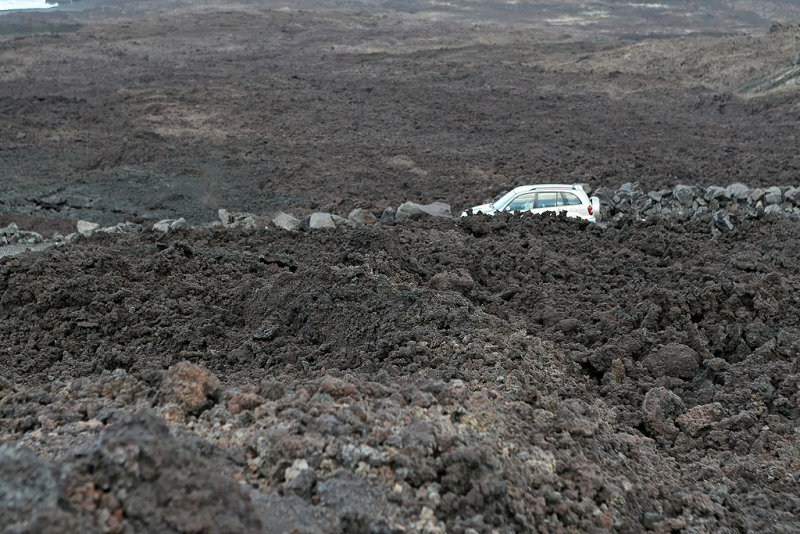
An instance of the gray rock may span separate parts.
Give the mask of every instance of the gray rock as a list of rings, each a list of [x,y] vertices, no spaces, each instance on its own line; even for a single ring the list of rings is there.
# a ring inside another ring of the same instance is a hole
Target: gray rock
[[[436,202],[425,205],[418,204],[413,202],[405,202],[398,207],[394,217],[397,220],[405,218],[422,216],[424,215],[438,217],[452,217],[450,205],[440,202]]]
[[[320,212],[315,212],[306,217],[304,224],[305,227],[311,229],[316,229],[335,228],[336,226],[334,221],[330,213]]]
[[[769,205],[780,204],[783,200],[783,194],[780,188],[776,186],[773,186],[766,189],[764,199],[766,204]]]
[[[85,237],[91,237],[98,228],[100,228],[100,224],[82,220],[77,221],[77,232]]]
[[[228,227],[233,223],[233,218],[231,214],[224,208],[220,208],[218,211],[218,217],[221,222],[223,226]]]
[[[35,514],[46,514],[56,507],[59,495],[56,481],[47,465],[32,452],[21,447],[5,444],[0,446],[0,530],[4,531],[15,524],[21,526],[30,522]]]
[[[718,421],[723,413],[722,405],[718,402],[695,406],[676,418],[677,425],[686,433],[692,437],[697,437],[702,431],[711,426],[713,422]]]
[[[335,214],[331,214],[331,217],[334,223],[337,227],[348,223],[348,220],[342,217]]]
[[[716,186],[707,187],[704,195],[704,199],[708,202],[715,199],[729,199],[730,197],[726,188]]]
[[[671,391],[661,386],[648,390],[645,396],[642,406],[642,418],[646,429],[652,434],[656,436],[662,436],[671,439],[675,437],[679,431],[674,422],[675,418],[683,414],[686,409],[681,398]]]
[[[0,235],[9,236],[16,235],[19,233],[19,229],[17,225],[13,222],[8,225],[8,226],[4,228],[0,228]]]
[[[783,213],[783,209],[780,205],[776,204],[768,204],[764,209],[764,213],[767,214],[779,214]]]
[[[388,207],[384,209],[384,210],[380,218],[380,223],[390,223],[394,221],[394,215],[395,211],[393,207]]]
[[[643,193],[642,192],[639,182],[628,182],[621,185],[617,191],[617,195],[622,196],[630,196]]]
[[[18,242],[25,244],[36,244],[41,243],[45,240],[41,235],[35,232],[29,231],[20,231],[18,235]]]
[[[650,191],[647,196],[652,200],[657,203],[661,202],[661,201],[663,197],[663,192],[659,191]]]
[[[731,184],[727,187],[727,192],[728,196],[732,199],[741,200],[746,200],[750,192],[749,188],[745,185],[740,183],[735,183]]]
[[[688,208],[692,207],[694,199],[694,191],[691,186],[683,185],[677,185],[673,190],[673,195],[683,207]]]
[[[290,231],[297,229],[303,222],[292,215],[282,212],[281,212],[272,219],[272,223],[276,226],[285,230]]]
[[[693,378],[698,371],[699,367],[699,356],[694,350],[685,345],[677,343],[670,343],[659,348],[644,358],[643,362],[650,372],[653,377],[669,376],[687,379]]]
[[[730,213],[726,211],[717,211],[713,215],[714,226],[718,229],[724,231],[729,231],[733,230],[734,226],[731,221],[730,217]]]
[[[141,226],[137,224],[129,222],[123,222],[109,227],[105,227],[97,230],[97,232],[100,232],[112,234],[123,234],[135,232],[140,230]]]
[[[791,187],[786,190],[784,194],[784,198],[788,201],[796,205],[800,204],[800,187],[796,188],[795,187]]]
[[[188,226],[188,224],[185,218],[181,217],[170,224],[170,230],[174,230]]]
[[[369,224],[373,224],[378,221],[375,216],[371,213],[360,208],[355,208],[357,209],[352,210],[348,216],[348,221],[354,224],[359,224],[364,225]]]
[[[764,198],[764,190],[760,188],[754,188],[750,193],[748,200],[749,203],[754,204],[760,201]]]
[[[171,224],[175,221],[170,219],[167,219],[159,221],[152,226],[153,231],[158,231],[166,233],[170,230]]]

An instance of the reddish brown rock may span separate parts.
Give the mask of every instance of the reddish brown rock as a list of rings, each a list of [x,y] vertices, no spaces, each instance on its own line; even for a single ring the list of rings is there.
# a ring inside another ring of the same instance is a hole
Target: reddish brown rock
[[[183,408],[187,414],[197,414],[214,404],[216,394],[220,386],[220,380],[205,368],[186,361],[182,361],[170,367],[160,389],[161,395],[165,401],[174,403]]]
[[[675,421],[682,430],[694,438],[703,430],[709,427],[712,423],[720,418],[723,412],[722,405],[718,402],[696,406],[688,410],[683,414],[677,417]]]
[[[229,412],[234,415],[243,412],[241,411],[251,410],[263,404],[267,400],[257,394],[253,393],[240,393],[233,395],[227,406]]]
[[[673,439],[678,433],[678,428],[675,426],[674,419],[684,411],[684,404],[680,397],[664,387],[657,387],[650,390],[645,396],[642,407],[643,419],[645,426],[649,432],[657,436],[661,436]]]

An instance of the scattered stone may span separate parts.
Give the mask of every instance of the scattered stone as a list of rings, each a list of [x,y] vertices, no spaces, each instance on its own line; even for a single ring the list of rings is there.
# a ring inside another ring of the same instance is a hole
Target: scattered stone
[[[77,221],[77,232],[81,235],[88,238],[92,236],[96,230],[100,228],[100,224],[82,220]]]
[[[768,204],[764,209],[764,213],[767,214],[779,214],[783,212],[783,208],[780,205],[776,204]]]
[[[219,379],[205,368],[187,361],[183,361],[170,367],[159,391],[167,402],[174,402],[183,408],[186,413],[195,415],[214,404],[220,385]]]
[[[716,186],[709,186],[706,190],[704,195],[704,199],[708,202],[715,199],[730,199],[727,189],[722,187]]]
[[[224,208],[220,208],[218,211],[218,217],[220,221],[224,227],[229,227],[233,222],[233,218],[231,214]]]
[[[455,271],[449,271],[438,273],[431,278],[430,287],[438,290],[447,291],[456,291],[465,294],[469,294],[474,286],[474,281],[469,273],[466,269],[462,268]]]
[[[780,188],[776,186],[772,186],[765,190],[764,200],[767,205],[773,205],[780,204],[783,200],[783,194]]]
[[[714,403],[696,406],[688,410],[683,414],[677,417],[675,421],[682,430],[693,438],[698,436],[701,431],[711,426],[712,423],[719,420],[723,413],[722,406],[718,401]]]
[[[760,188],[754,188],[751,192],[748,198],[748,203],[754,204],[764,199],[764,190]]]
[[[371,213],[360,208],[356,208],[350,212],[347,220],[351,223],[358,224],[362,225],[373,224],[377,222],[377,218]]]
[[[699,356],[694,350],[685,345],[677,343],[671,343],[661,347],[654,351],[644,358],[643,362],[650,372],[653,377],[669,376],[687,379],[693,378],[698,371],[699,367]]]
[[[394,215],[395,211],[393,207],[388,207],[384,209],[384,210],[380,218],[380,222],[385,224],[394,222]]]
[[[272,219],[272,223],[276,226],[287,231],[291,231],[299,228],[303,221],[301,221],[292,215],[282,212],[281,212]]]
[[[182,217],[170,223],[170,230],[174,230],[188,226],[188,224],[186,220]]]
[[[335,228],[336,225],[330,213],[316,212],[307,216],[303,224],[305,228],[314,230],[319,229]]]
[[[662,386],[659,386],[648,391],[644,399],[642,406],[643,421],[647,430],[656,436],[660,436],[672,439],[678,434],[678,429],[673,422],[675,418],[684,412],[684,405],[682,400],[676,394]]]
[[[0,228],[0,235],[7,236],[14,236],[19,233],[19,229],[17,225],[13,222],[4,228]]]
[[[739,183],[729,184],[726,191],[728,196],[733,199],[740,200],[744,200],[748,197],[750,190],[746,185]]]
[[[98,229],[97,232],[112,234],[125,234],[135,232],[140,230],[141,226],[137,224],[129,222],[124,222],[111,226]]]
[[[694,199],[694,191],[691,186],[683,185],[677,185],[673,190],[673,195],[683,207],[688,208],[692,207]]]
[[[265,403],[266,399],[254,393],[237,393],[231,397],[227,405],[228,411],[233,415],[249,410],[252,410]]]
[[[727,211],[719,211],[713,213],[713,222],[715,227],[720,230],[725,231],[731,231],[735,228],[730,218],[731,214]]]
[[[623,184],[618,188],[617,194],[621,196],[631,196],[643,193],[639,182],[628,182]]]
[[[153,231],[158,231],[163,233],[167,233],[170,229],[171,225],[174,221],[170,219],[166,219],[160,221],[156,223],[152,226]]]
[[[452,217],[450,205],[445,203],[437,202],[425,205],[418,204],[413,202],[405,202],[399,206],[394,216],[395,220],[399,220],[405,218],[425,215],[437,217]]]

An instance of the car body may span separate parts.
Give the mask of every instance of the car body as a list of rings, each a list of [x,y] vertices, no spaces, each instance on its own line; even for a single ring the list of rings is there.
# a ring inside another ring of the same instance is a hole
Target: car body
[[[581,184],[539,184],[521,186],[507,192],[493,202],[472,207],[462,213],[462,217],[469,215],[482,214],[493,215],[498,212],[523,213],[565,212],[568,217],[580,218],[592,222],[596,222],[600,207],[598,197],[588,197]]]

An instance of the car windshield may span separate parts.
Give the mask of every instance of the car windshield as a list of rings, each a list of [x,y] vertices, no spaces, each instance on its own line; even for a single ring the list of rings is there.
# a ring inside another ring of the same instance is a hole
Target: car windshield
[[[515,196],[514,190],[507,192],[493,202],[492,207],[499,210]]]

